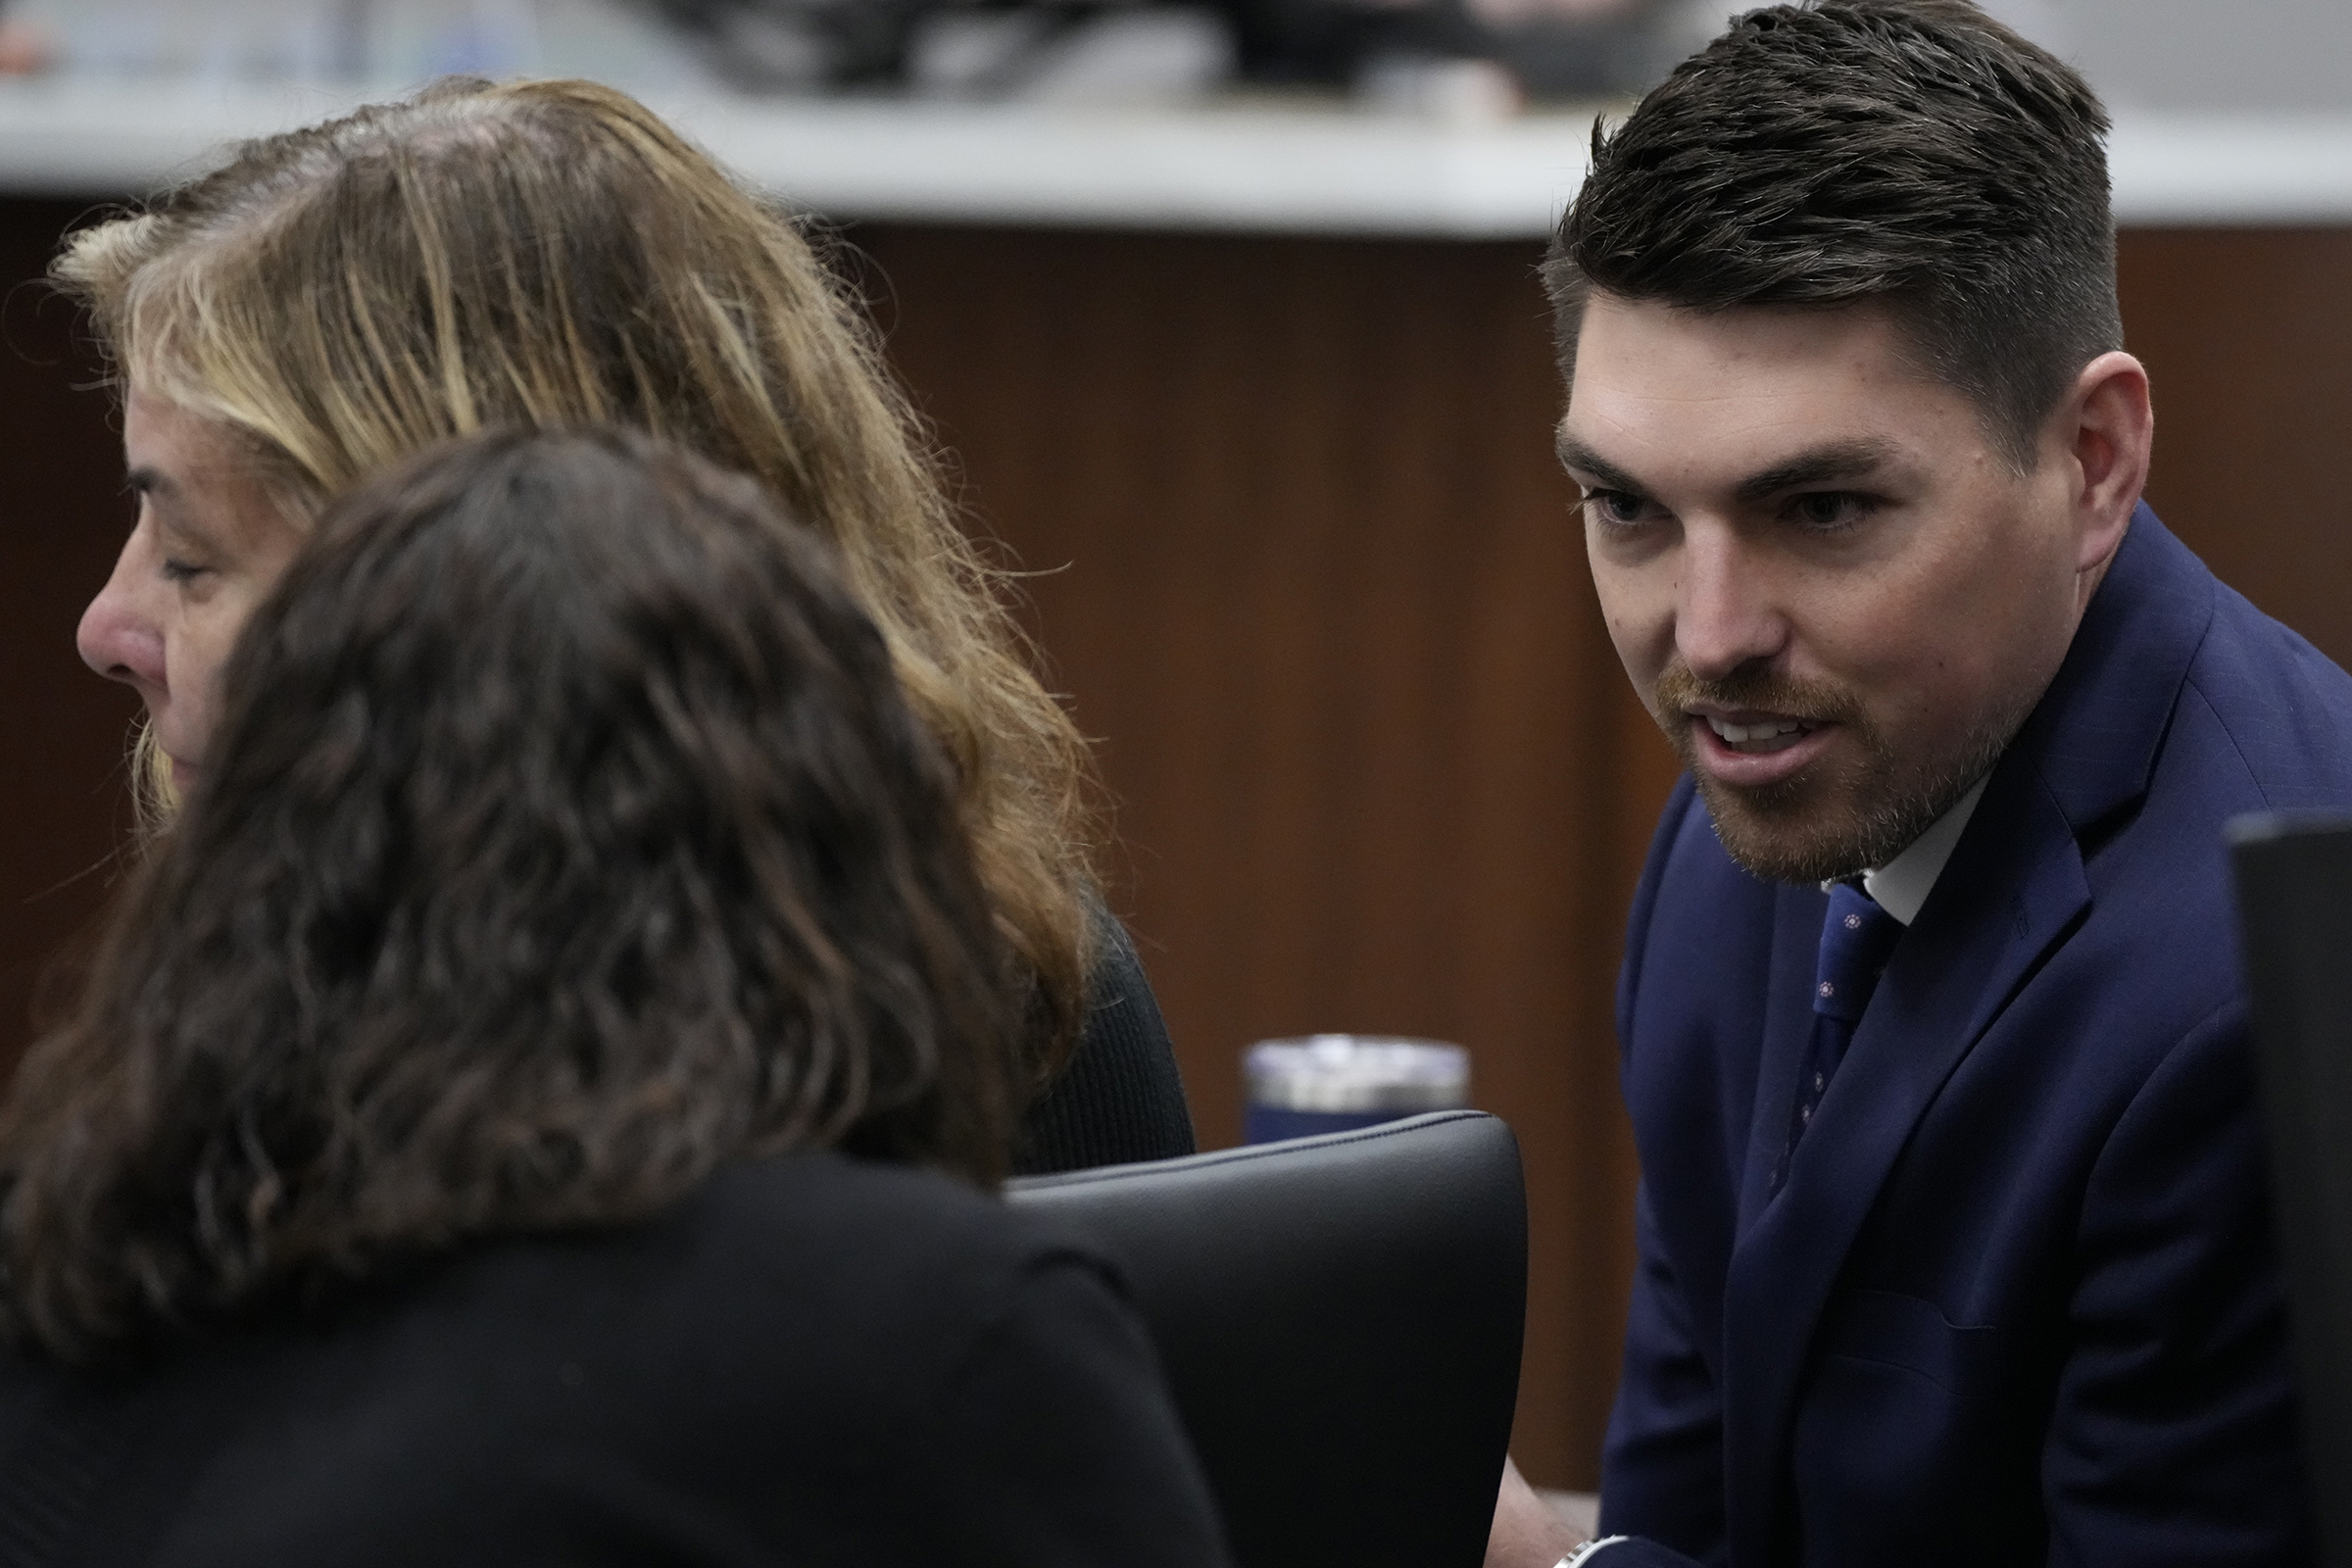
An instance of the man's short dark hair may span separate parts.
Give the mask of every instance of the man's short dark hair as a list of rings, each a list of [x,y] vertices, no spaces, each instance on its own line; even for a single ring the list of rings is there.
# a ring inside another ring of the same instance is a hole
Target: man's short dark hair
[[[1831,0],[1754,10],[1675,70],[1613,133],[1595,126],[1592,173],[1560,223],[1543,272],[1554,306],[1563,370],[1573,376],[1577,333],[1590,292],[1702,311],[1748,306],[1830,307],[1879,301],[1891,310],[1922,370],[1971,398],[2012,465],[2030,467],[2039,425],[2085,363],[2122,343],[2101,104],[2078,73],[1962,0]]]

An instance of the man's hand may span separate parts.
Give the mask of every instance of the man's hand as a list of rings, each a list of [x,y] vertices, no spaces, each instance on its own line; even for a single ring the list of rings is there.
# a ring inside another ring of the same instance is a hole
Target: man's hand
[[[1513,1461],[1506,1460],[1484,1568],[1550,1568],[1583,1544],[1583,1536],[1559,1517],[1526,1482]]]

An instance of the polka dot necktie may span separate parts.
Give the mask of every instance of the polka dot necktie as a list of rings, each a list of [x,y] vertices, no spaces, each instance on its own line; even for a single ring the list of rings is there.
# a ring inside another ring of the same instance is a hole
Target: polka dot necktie
[[[1820,941],[1813,1000],[1814,1022],[1810,1045],[1802,1070],[1788,1141],[1773,1182],[1776,1190],[1786,1175],[1789,1157],[1811,1122],[1836,1072],[1904,926],[1854,884],[1834,883]]]

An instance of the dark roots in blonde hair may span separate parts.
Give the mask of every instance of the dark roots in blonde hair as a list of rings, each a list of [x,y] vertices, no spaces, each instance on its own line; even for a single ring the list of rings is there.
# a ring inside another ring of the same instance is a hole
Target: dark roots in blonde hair
[[[731,181],[708,157],[627,95],[588,81],[490,82],[459,79],[313,127],[245,144],[224,168],[162,197],[148,211],[76,233],[52,272],[90,312],[125,381],[230,426],[257,451],[264,477],[297,515],[435,442],[501,425],[551,429],[605,421],[653,432],[754,477],[838,548],[847,583],[882,631],[911,702],[956,768],[960,805],[1034,1012],[1035,1068],[1041,1077],[1076,1038],[1092,951],[1092,793],[1084,747],[1068,716],[1037,681],[997,579],[957,528],[916,424],[884,369],[864,318],[790,221]]]
[[[753,483],[635,434],[495,434],[435,453],[339,503],[246,630],[224,677],[222,729],[205,777],[120,905],[75,1015],[28,1055],[0,1130],[0,1311],[13,1335],[70,1357],[361,1276],[477,1236],[623,1222],[679,1199],[725,1162],[830,1145],[993,1182],[1001,1173],[1018,1089],[1009,960],[967,849],[946,758],[902,698],[885,646],[815,537],[784,522]]]

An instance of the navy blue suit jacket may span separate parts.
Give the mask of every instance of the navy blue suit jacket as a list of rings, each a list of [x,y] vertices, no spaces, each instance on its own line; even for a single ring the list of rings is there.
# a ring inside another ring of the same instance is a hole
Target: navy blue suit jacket
[[[1603,1463],[1603,1529],[1648,1539],[1601,1552],[1595,1568],[1693,1558],[1740,1567],[2284,1563],[2308,1559],[2307,1506],[2250,1065],[2223,822],[2247,809],[2352,805],[2352,678],[2216,579],[2141,507],[2049,690],[1998,764],[1955,853],[1893,957],[1777,1195],[1769,1179],[1790,1124],[1825,901],[1818,889],[1758,881],[1726,858],[1687,778],[1667,807],[1633,908],[1619,1002],[1624,1084],[1644,1171],[1625,1366]]]

